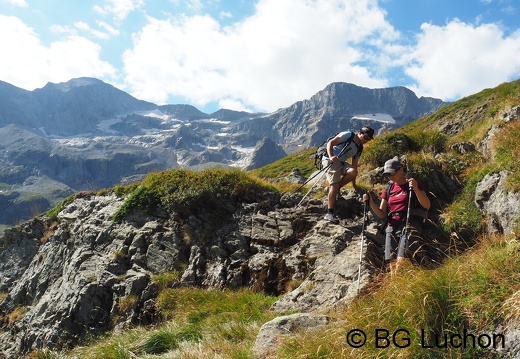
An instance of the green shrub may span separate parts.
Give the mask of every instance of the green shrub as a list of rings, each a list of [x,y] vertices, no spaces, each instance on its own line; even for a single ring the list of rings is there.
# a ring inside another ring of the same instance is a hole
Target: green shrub
[[[121,206],[114,215],[113,218],[114,221],[121,221],[125,217],[130,214],[132,210],[138,208],[142,210],[148,214],[152,214],[155,208],[157,208],[160,204],[160,200],[158,195],[156,191],[152,189],[145,186],[139,186],[132,191],[129,197]]]
[[[167,330],[160,330],[155,332],[150,333],[139,347],[140,351],[146,354],[161,354],[178,347],[178,341],[176,337],[175,333]]]
[[[115,195],[120,198],[124,197],[134,191],[134,190],[140,185],[136,183],[125,186],[115,186],[113,189]]]
[[[197,212],[199,209],[224,214],[228,212],[230,203],[254,201],[256,194],[268,191],[277,191],[274,187],[263,184],[244,172],[237,170],[230,170],[214,169],[198,172],[183,170],[175,170],[151,174],[143,182],[143,186],[153,188],[161,200],[162,205],[170,212]]]
[[[370,164],[375,167],[382,167],[387,160],[397,156],[401,156],[411,150],[412,144],[409,137],[401,133],[396,132],[392,132],[381,136],[378,136],[373,140],[368,143],[362,155],[362,161]]]
[[[501,136],[495,140],[496,151],[495,155],[495,159],[499,168],[508,170],[510,173],[507,180],[507,189],[517,193],[520,192],[520,160],[519,162],[520,154],[520,122],[516,121],[506,126],[501,132]]]
[[[255,193],[276,189],[261,184],[245,173],[237,170],[223,170],[218,169],[199,172],[183,170],[175,170],[149,174],[140,186],[133,189],[128,198],[114,216],[114,220],[120,220],[129,214],[133,209],[139,208],[150,214],[159,205],[170,211],[179,212],[196,210],[202,207],[207,209],[224,210],[226,201],[251,200]],[[117,190],[116,193],[121,194],[127,188]]]
[[[208,320],[224,323],[229,321],[230,316],[242,322],[248,322],[257,320],[261,318],[265,315],[264,311],[267,310],[276,298],[256,293],[243,289],[236,291],[211,289],[205,290],[189,288],[172,288],[162,291],[157,300],[158,308],[164,317],[179,320],[186,321],[192,324],[196,324],[207,323]]]
[[[181,276],[180,272],[178,270],[174,270],[170,272],[165,272],[153,275],[152,277],[152,281],[158,285],[161,291],[162,290],[163,290],[170,287],[175,283],[179,281]]]
[[[448,142],[448,137],[444,134],[436,130],[429,130],[425,131],[422,131],[408,135],[410,136],[411,146],[414,151],[423,151],[429,153],[439,153],[445,151],[447,142]]]

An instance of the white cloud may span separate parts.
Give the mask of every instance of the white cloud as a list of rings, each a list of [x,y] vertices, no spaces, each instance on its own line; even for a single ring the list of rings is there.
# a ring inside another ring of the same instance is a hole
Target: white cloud
[[[54,33],[75,36],[81,33],[85,33],[91,37],[98,39],[107,40],[111,38],[120,34],[120,31],[103,22],[99,21],[97,23],[99,27],[104,31],[92,28],[88,23],[81,21],[77,21],[72,26],[52,25],[50,28]]]
[[[219,15],[220,18],[222,19],[233,18],[233,16],[231,12],[229,12],[221,11]]]
[[[188,10],[193,11],[197,12],[201,10],[204,7],[201,1],[199,0],[185,0],[186,5],[185,5]]]
[[[99,26],[107,31],[110,35],[115,36],[121,35],[119,30],[114,28],[105,22],[101,21],[97,21],[98,26]]]
[[[28,5],[26,1],[24,0],[1,0],[1,2],[7,3],[15,6],[24,7],[28,7]]]
[[[0,79],[27,89],[41,88],[47,81],[58,82],[81,76],[96,77],[115,84],[138,98],[160,104],[183,100],[200,107],[209,104],[239,110],[272,111],[310,97],[332,82],[343,81],[366,87],[385,87],[389,84],[407,86],[419,95],[454,100],[520,76],[520,29],[514,32],[501,21],[503,28],[496,24],[483,23],[485,17],[478,17],[473,25],[456,20],[441,25],[423,24],[416,38],[403,39],[388,21],[376,0],[256,0],[254,15],[231,22],[238,14],[215,10],[214,15],[170,15],[176,12],[145,7],[145,0],[105,0],[93,10],[104,15],[103,21],[92,19],[88,13],[64,25],[51,26],[57,39],[40,38],[46,31],[37,32],[16,17],[0,15],[0,46],[4,54],[0,59]],[[213,3],[199,0],[169,0],[185,10],[201,11]],[[143,18],[134,16],[123,22],[131,13],[138,11],[139,16],[148,11],[166,19],[147,17],[145,27],[132,29],[128,26],[141,26]],[[113,65],[100,59],[102,54],[107,57],[120,54],[122,58],[112,59]],[[132,45],[121,54],[122,49],[133,30]],[[121,60],[125,64],[120,74],[113,66]],[[26,2],[10,0],[22,6]]]
[[[22,88],[32,90],[48,82],[57,82],[66,81],[76,77],[87,76],[101,78],[110,78],[116,76],[116,70],[108,63],[100,60],[100,46],[84,38],[76,36],[69,36],[62,40],[53,42],[48,46],[44,46],[35,32],[16,17],[5,16],[0,14],[0,33],[10,35],[0,37],[0,46],[8,56],[0,56],[0,79]]]
[[[107,40],[112,36],[109,33],[95,29],[94,30],[91,26],[84,22],[74,22],[74,27],[79,30],[81,30],[87,33],[95,38]]]
[[[247,107],[241,102],[237,100],[233,99],[222,99],[218,102],[219,104],[219,108],[228,109],[232,109],[236,111],[240,111],[253,112],[255,111]]]
[[[93,10],[103,15],[111,14],[116,22],[120,22],[124,20],[130,13],[144,6],[144,0],[105,0],[105,6],[94,5]]]
[[[417,92],[430,96],[452,100],[475,93],[479,89],[496,86],[501,83],[509,81],[520,75],[520,63],[516,60],[520,58],[520,30],[505,38],[502,31],[496,24],[485,24],[475,27],[459,21],[455,20],[442,27],[423,23],[416,47],[409,55],[410,64],[406,70],[407,74],[417,82]]]
[[[208,16],[179,17],[166,21],[149,18],[149,24],[135,35],[133,48],[124,53],[126,84],[134,96],[160,103],[166,101],[169,95],[183,96],[200,105],[223,99],[265,111],[272,111],[313,95],[318,90],[335,81],[346,81],[369,87],[385,86],[385,81],[373,77],[359,62],[369,60],[359,48],[361,43],[377,44],[377,41],[397,39],[397,32],[384,20],[384,14],[376,5],[376,1],[322,0],[309,1],[291,0],[259,0],[256,5],[256,14],[230,27],[222,28],[216,20]]]

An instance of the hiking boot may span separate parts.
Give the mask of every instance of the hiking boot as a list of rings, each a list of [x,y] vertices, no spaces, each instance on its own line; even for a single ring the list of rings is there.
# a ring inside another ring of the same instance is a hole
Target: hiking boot
[[[339,220],[336,215],[331,213],[327,213],[324,217],[324,219],[333,223],[339,223]]]

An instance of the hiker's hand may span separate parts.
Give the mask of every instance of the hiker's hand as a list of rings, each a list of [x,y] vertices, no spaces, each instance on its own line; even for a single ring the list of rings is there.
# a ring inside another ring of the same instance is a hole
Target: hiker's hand
[[[418,188],[417,185],[418,185],[417,181],[413,178],[407,179],[408,183],[409,181],[409,186],[413,189]]]
[[[369,192],[365,192],[367,193],[363,194],[363,201],[366,202],[370,200],[370,196]]]
[[[338,161],[340,159],[335,155],[329,158],[330,162],[334,163]]]

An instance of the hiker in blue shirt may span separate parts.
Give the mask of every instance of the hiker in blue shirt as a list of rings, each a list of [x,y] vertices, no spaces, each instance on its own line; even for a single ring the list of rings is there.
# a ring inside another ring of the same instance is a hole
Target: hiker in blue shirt
[[[327,214],[325,215],[324,219],[335,223],[339,222],[334,210],[337,196],[340,190],[340,188],[351,182],[354,189],[358,189],[355,181],[357,174],[358,161],[363,149],[363,145],[372,139],[374,135],[374,129],[369,126],[364,126],[356,133],[349,131],[345,131],[339,133],[327,143],[327,157],[323,156],[323,163],[324,167],[331,164],[326,173],[329,185]],[[341,157],[337,157],[341,152]],[[351,163],[347,162],[351,158]]]

